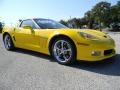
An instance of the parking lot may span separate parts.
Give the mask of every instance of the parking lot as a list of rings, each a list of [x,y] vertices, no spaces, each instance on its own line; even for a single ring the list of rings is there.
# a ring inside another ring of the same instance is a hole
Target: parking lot
[[[1,35],[0,36],[0,90],[120,90],[120,34],[110,33],[110,34],[112,37],[116,42],[116,49],[117,55],[114,57],[110,59],[108,59],[104,61],[92,63],[84,62],[79,62],[71,66],[67,66],[61,65],[56,62],[49,56],[35,52],[30,51],[21,49],[17,49],[14,51],[6,51],[4,48]]]

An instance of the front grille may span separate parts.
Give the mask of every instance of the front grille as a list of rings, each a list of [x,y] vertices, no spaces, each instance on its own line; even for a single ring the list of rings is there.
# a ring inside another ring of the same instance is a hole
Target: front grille
[[[108,55],[113,53],[115,51],[112,49],[108,50],[106,50],[104,51],[104,55]]]

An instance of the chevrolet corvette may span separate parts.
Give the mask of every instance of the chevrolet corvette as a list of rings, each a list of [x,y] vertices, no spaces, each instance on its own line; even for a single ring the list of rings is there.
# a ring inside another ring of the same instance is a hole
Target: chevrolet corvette
[[[4,46],[7,50],[13,50],[16,48],[21,48],[39,52],[44,54],[51,55],[58,63],[63,64],[65,65],[74,63],[76,60],[93,61],[98,61],[112,57],[115,55],[115,43],[113,39],[107,34],[103,33],[104,32],[88,29],[71,29],[55,21],[49,19],[33,18],[34,19],[30,19],[22,20],[18,26],[14,27],[4,27],[2,34],[3,38]]]

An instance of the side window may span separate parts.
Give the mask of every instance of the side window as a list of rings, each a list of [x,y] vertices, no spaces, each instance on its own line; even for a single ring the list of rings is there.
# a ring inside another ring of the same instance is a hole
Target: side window
[[[20,25],[20,27],[26,26],[26,25],[30,26],[35,29],[36,29],[36,25],[34,24],[32,20],[26,20],[22,21],[22,23]]]

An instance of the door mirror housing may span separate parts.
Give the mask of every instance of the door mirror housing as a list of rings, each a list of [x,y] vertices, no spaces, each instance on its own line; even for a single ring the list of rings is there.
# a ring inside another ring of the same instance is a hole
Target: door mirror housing
[[[26,25],[22,27],[25,29],[29,29],[31,30],[34,29],[30,26]]]

